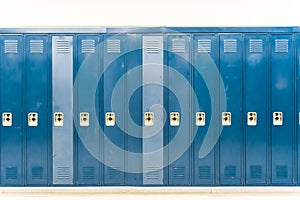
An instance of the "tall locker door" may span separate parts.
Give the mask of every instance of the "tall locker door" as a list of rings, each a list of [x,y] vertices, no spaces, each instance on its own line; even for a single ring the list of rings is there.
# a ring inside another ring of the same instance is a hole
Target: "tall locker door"
[[[127,148],[126,165],[128,173],[126,175],[127,181],[127,185],[142,185],[142,158],[141,156],[134,156],[136,152],[139,155],[141,155],[142,151],[142,128],[143,124],[142,103],[142,41],[142,36],[139,34],[127,34],[126,39],[127,42],[126,47],[127,54],[126,55],[126,64],[127,68],[126,79],[126,93],[125,114],[126,112],[125,122],[127,137]]]
[[[293,45],[293,39],[292,35],[271,35],[272,51],[271,67],[272,79],[271,83],[272,89],[272,107],[271,109],[272,129],[272,184],[277,185],[295,184],[294,169],[294,152],[295,140],[294,127],[295,119],[294,121],[295,103],[295,90],[294,92],[295,82],[294,52]]]
[[[22,129],[23,125],[22,115],[23,109],[22,101],[23,99],[22,92],[23,86],[22,82],[23,66],[23,40],[22,36],[13,35],[9,36],[1,36],[1,76],[0,80],[1,90],[1,113],[2,117],[1,134],[1,185],[24,185],[23,164],[23,133]]]
[[[300,150],[300,115],[300,79],[299,81],[300,75],[300,36],[298,33],[297,38],[297,86],[296,84],[297,91],[296,89],[297,95],[297,112],[298,117],[297,135],[298,140],[297,142],[298,152],[297,156],[298,170],[298,185],[300,185]]]
[[[77,160],[77,172],[76,183],[79,185],[100,185],[100,164],[98,160],[100,151],[100,142],[99,127],[97,118],[93,119],[95,110],[98,117],[99,113],[99,95],[96,95],[95,103],[96,107],[94,111],[88,104],[90,96],[88,91],[89,85],[88,79],[96,81],[99,77],[99,68],[100,54],[98,44],[100,40],[100,36],[96,35],[77,35],[77,73],[83,73],[84,75],[78,76],[77,106],[77,110],[76,114],[77,120],[77,142]],[[87,70],[81,71],[82,67]],[[94,148],[99,150],[95,152]]]
[[[164,131],[163,129],[164,113],[163,107],[164,103],[164,91],[163,86],[164,82],[163,53],[163,49],[164,36],[160,35],[144,35],[142,39],[143,41],[143,60],[142,64],[143,98],[143,138],[143,146],[142,144],[143,152],[143,185],[162,185],[164,182],[163,172],[164,160],[164,153],[163,149],[164,141]]]
[[[26,128],[26,185],[48,185],[48,173],[49,145],[49,124],[51,127],[51,123],[48,122],[48,97],[50,96],[49,87],[50,82],[49,79],[50,66],[48,50],[49,39],[48,35],[25,35],[25,42],[25,86],[26,90],[25,100],[26,104],[24,124]]]
[[[103,149],[104,147],[104,164],[108,163],[110,164],[104,167],[104,185],[125,185],[125,175],[124,171],[125,167],[125,133],[123,132],[122,127],[124,127],[124,121],[125,117],[124,115],[123,108],[125,104],[124,100],[125,94],[124,92],[125,88],[125,80],[120,84],[121,90],[117,97],[118,105],[122,107],[119,109],[115,108],[113,111],[112,104],[112,96],[116,85],[119,80],[124,74],[126,69],[125,68],[124,55],[123,55],[125,48],[125,35],[104,35],[104,48],[103,52],[104,56],[104,66],[103,89],[103,93],[104,111],[103,115],[104,121],[104,135],[111,144],[115,145],[118,149],[124,150],[121,154],[117,155],[113,153],[112,149],[110,149],[111,145],[107,144],[104,139]]]
[[[246,185],[262,185],[267,183],[267,143],[268,145],[267,136],[268,131],[267,129],[268,125],[267,116],[267,96],[268,92],[267,85],[267,76],[268,72],[267,65],[267,35],[254,35],[250,34],[245,36],[245,50],[246,61],[245,68],[245,99],[244,97],[245,104],[245,121],[246,147],[245,154],[246,158],[245,162],[246,180]]]
[[[241,159],[242,153],[241,149],[242,145],[242,86],[243,49],[242,34],[232,34],[224,35],[226,34],[220,36],[220,71],[226,91],[227,109],[225,110],[220,110],[221,118],[220,122],[223,128],[220,138],[220,185],[242,185],[241,176],[241,172],[242,164]]]
[[[169,111],[166,123],[169,125],[168,129],[169,145],[176,136],[181,138],[181,145],[187,147],[187,150],[178,158],[172,163],[170,163],[169,168],[168,177],[169,175],[168,185],[191,185],[190,163],[191,165],[190,139],[191,141],[190,128],[191,117],[190,113],[191,101],[189,88],[186,88],[182,81],[183,80],[179,80],[174,71],[181,74],[186,80],[190,84],[191,79],[190,66],[190,40],[191,38],[187,35],[167,35],[168,49],[168,65],[169,69],[168,74],[168,88],[176,88],[179,92],[175,94],[169,89],[169,102],[168,109]],[[178,146],[170,145],[168,149],[168,157],[170,162],[172,162],[174,158],[176,150],[178,152]],[[180,134],[179,131],[184,131],[184,137],[177,136]],[[184,102],[179,102],[180,97],[186,101]]]
[[[193,134],[196,134],[193,144],[193,173],[194,171],[193,180],[193,185],[214,185],[216,176],[215,171],[215,166],[218,162],[215,162],[215,153],[218,147],[218,144],[209,152],[205,152],[205,156],[203,157],[199,154],[201,148],[205,148],[204,141],[208,142],[210,137],[216,140],[215,136],[219,126],[218,121],[219,107],[218,94],[219,80],[217,72],[218,70],[218,40],[217,36],[213,34],[205,35],[194,35],[194,77],[193,81],[194,89],[199,106],[198,110],[194,107],[192,115]],[[205,83],[204,75],[207,79]],[[211,91],[209,93],[209,87]]]
[[[57,35],[52,36],[52,111],[53,115],[52,138],[52,165],[53,185],[68,185],[73,184],[74,180],[73,179],[73,139],[73,36]]]

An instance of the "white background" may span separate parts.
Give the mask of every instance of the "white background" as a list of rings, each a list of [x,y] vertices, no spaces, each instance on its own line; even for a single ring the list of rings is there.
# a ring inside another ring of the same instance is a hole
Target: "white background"
[[[210,26],[300,26],[300,6],[297,4],[300,0],[287,0],[281,1],[273,0],[204,0],[152,0],[150,1],[140,0],[47,0],[0,0],[0,27],[61,27],[112,26]],[[164,195],[147,193],[147,195],[130,195],[118,194],[102,196],[97,194],[80,196],[70,193],[63,196],[59,194],[51,195],[51,190],[43,199],[140,199],[181,199],[185,198],[192,199],[253,199],[253,188],[252,193],[226,194],[219,193],[218,195],[208,194],[210,193],[189,195],[185,194],[178,195],[170,194]],[[282,188],[278,188],[267,194],[257,194],[254,198],[263,199],[281,199],[285,198],[299,199],[300,193],[294,193],[286,192]],[[30,195],[10,194],[8,195],[2,194],[2,198],[15,199],[41,199],[41,195]],[[231,188],[233,192],[239,191],[239,188]],[[279,195],[272,192],[276,191],[284,192]],[[263,190],[268,191],[268,188],[259,188]],[[288,191],[293,191],[290,187]]]

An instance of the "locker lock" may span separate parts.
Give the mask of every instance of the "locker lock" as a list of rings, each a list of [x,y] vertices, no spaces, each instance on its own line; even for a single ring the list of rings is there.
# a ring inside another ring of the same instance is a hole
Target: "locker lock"
[[[64,116],[65,115],[61,112],[57,112],[55,113],[54,114],[54,126],[63,126]]]
[[[2,114],[2,125],[5,126],[12,126],[12,113],[6,112]]]
[[[222,125],[225,126],[231,126],[231,112],[222,112]]]
[[[273,112],[273,125],[278,126],[284,125],[283,124],[283,113],[281,112]]]
[[[170,115],[170,125],[173,126],[179,126],[180,122],[180,116],[179,112],[171,112]]]
[[[147,126],[153,126],[154,124],[154,113],[152,112],[145,112],[144,117],[144,125]]]
[[[38,126],[38,113],[34,112],[30,112],[29,114],[28,112],[28,126]]]
[[[81,112],[80,115],[80,126],[89,126],[89,113],[87,112]]]
[[[247,115],[247,125],[250,126],[256,126],[257,124],[257,113],[255,112],[248,112]]]
[[[113,112],[107,112],[106,115],[106,126],[115,126],[115,113]]]
[[[196,126],[205,126],[205,112],[197,112],[196,115]]]

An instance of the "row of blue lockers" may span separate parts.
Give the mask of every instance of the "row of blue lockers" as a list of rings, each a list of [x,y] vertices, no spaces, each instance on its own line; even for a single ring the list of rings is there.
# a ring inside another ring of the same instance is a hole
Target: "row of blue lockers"
[[[0,61],[0,110],[2,118],[2,124],[0,128],[0,186],[27,186],[76,185],[85,186],[98,185],[169,186],[264,185],[297,185],[300,181],[300,155],[298,151],[300,144],[298,132],[300,122],[298,105],[300,104],[298,75],[300,44],[300,36],[296,28],[207,28],[180,28],[169,31],[165,28],[124,29],[99,30],[85,29],[55,30],[37,29],[1,30],[0,39],[1,48]]]

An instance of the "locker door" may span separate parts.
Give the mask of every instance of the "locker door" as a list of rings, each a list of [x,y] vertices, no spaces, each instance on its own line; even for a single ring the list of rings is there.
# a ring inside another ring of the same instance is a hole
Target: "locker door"
[[[242,164],[241,159],[242,153],[241,151],[242,139],[242,74],[243,48],[242,35],[238,34],[231,34],[225,35],[226,34],[220,36],[220,72],[223,79],[226,90],[227,106],[227,110],[220,110],[221,118],[220,123],[224,126],[220,138],[220,185],[238,185],[242,184],[241,179],[241,174]]]
[[[142,63],[142,38],[140,34],[127,34],[126,39],[127,42],[126,47],[126,51],[128,52],[126,56],[126,64],[127,68],[126,85],[127,88],[126,93],[126,102],[130,102],[125,104],[125,111],[129,109],[129,113],[126,114],[125,122],[126,126],[127,138],[127,151],[130,153],[142,153],[142,128],[143,124],[142,103],[142,71],[141,67]],[[136,172],[126,174],[127,180],[127,185],[142,185],[142,161],[141,157],[133,157],[128,154],[126,158],[127,169],[132,170]],[[135,90],[131,96],[131,88],[135,88],[139,86],[136,91]],[[131,119],[136,125],[130,123]]]
[[[300,75],[300,36],[298,33],[297,38],[297,62],[298,60],[297,67],[297,83],[296,88],[297,86],[297,105],[298,123],[297,129],[298,145],[297,143],[298,149],[298,155],[297,159],[298,163],[298,186],[300,183],[300,152],[299,154],[300,146],[300,136],[299,138],[300,130],[300,83],[299,79]]]
[[[13,35],[9,36],[1,36],[1,80],[1,113],[2,117],[1,134],[1,185],[24,185],[23,164],[23,133],[22,129],[23,125],[22,114],[23,107],[22,102],[23,97],[22,92],[23,87],[22,83],[23,55],[23,40],[22,36]]]
[[[169,101],[168,109],[169,111],[167,119],[169,133],[168,134],[169,139],[169,143],[173,140],[177,133],[179,128],[182,124],[186,124],[185,136],[181,142],[182,145],[186,146],[190,146],[190,124],[191,120],[190,109],[191,103],[190,96],[190,92],[188,88],[184,88],[185,85],[181,84],[177,78],[173,76],[173,72],[169,70],[168,86],[176,87],[181,91],[180,95],[186,98],[188,103],[186,104],[183,102],[178,102],[178,98],[170,90],[168,99]],[[179,73],[189,82],[191,81],[190,64],[190,37],[187,35],[167,35],[168,49],[168,66]],[[181,155],[177,160],[169,165],[169,170],[168,174],[169,176],[168,185],[191,185],[190,176],[190,161],[191,156],[190,147],[188,150]],[[179,113],[179,123],[175,124],[172,124],[172,113]],[[169,156],[167,157],[171,158],[178,147],[170,146],[168,149]]]
[[[78,79],[78,84],[81,86],[77,93],[78,96],[76,117],[78,118],[77,131],[80,132],[80,137],[77,133],[77,176],[76,183],[79,185],[100,185],[100,164],[98,160],[91,154],[85,146],[90,144],[83,144],[81,137],[93,137],[93,145],[97,146],[100,154],[100,143],[99,126],[95,124],[90,124],[94,121],[96,121],[99,119],[90,119],[95,115],[91,115],[94,110],[90,110],[90,106],[88,108],[85,102],[91,97],[86,93],[86,89],[85,84],[89,84],[84,81],[85,77],[82,80]],[[82,64],[86,65],[91,64],[92,66],[88,67],[89,71],[87,75],[90,79],[97,80],[99,72],[99,58],[100,54],[99,49],[97,46],[101,38],[97,35],[77,35],[77,58],[78,74],[80,70]],[[99,103],[96,103],[96,112],[99,113],[99,104],[100,106],[99,98],[94,101],[99,102]],[[98,154],[98,158],[100,157]]]
[[[217,74],[215,74],[212,68],[218,66],[218,39],[215,35],[212,34],[208,35],[194,35],[194,65],[198,68],[199,72],[194,69],[194,88],[197,98],[199,106],[199,110],[193,110],[192,117],[193,128],[194,132],[198,128],[193,144],[194,151],[193,154],[193,169],[194,173],[193,180],[193,185],[215,185],[215,164],[216,166],[215,157],[215,152],[219,145],[216,145],[213,150],[203,158],[199,158],[199,152],[204,142],[204,138],[209,134],[214,135],[218,130],[217,126],[219,126],[217,118],[219,113],[217,104],[218,104],[218,79]],[[210,77],[208,84],[212,84],[211,88],[215,88],[212,92],[213,96],[211,98],[208,89],[208,87],[204,81],[202,75],[206,75]],[[214,110],[212,112],[212,105],[215,104]],[[214,127],[209,131],[208,126]],[[203,115],[197,116],[196,113],[198,113]],[[201,117],[201,120],[197,119]]]
[[[73,184],[73,36],[55,35],[57,36],[52,36],[52,105],[53,118],[52,139],[52,144],[53,184],[56,185],[64,185]]]
[[[267,35],[250,35],[246,35],[245,56],[246,56],[245,75],[245,116],[246,144],[246,153],[245,151],[246,159],[246,184],[251,185],[255,185],[266,184],[267,176],[267,132],[268,134],[267,127],[268,122],[267,119],[267,96],[268,92],[267,87],[268,83],[267,82]]]
[[[144,117],[143,140],[143,184],[148,185],[160,185],[164,184],[163,175],[164,154],[162,150],[164,143],[164,138],[163,129],[158,129],[162,124],[164,117],[163,104],[164,106],[164,91],[162,85],[164,84],[163,53],[163,36],[155,35],[154,36],[148,35],[143,35],[143,61],[142,65],[143,71],[142,70],[143,86],[143,113]]]
[[[293,164],[295,135],[294,134],[294,124],[295,96],[294,92],[295,80],[294,74],[295,74],[294,60],[293,39],[292,35],[272,35],[271,39],[272,45],[272,107],[271,112],[272,124],[272,184],[278,184],[282,185],[289,184],[294,184],[295,177],[293,172],[294,168]]]
[[[48,97],[49,93],[48,88],[49,80],[50,64],[48,58],[48,49],[49,39],[47,35],[25,35],[25,53],[26,51],[25,60],[25,86],[26,96],[25,94],[26,109],[24,115],[24,125],[26,128],[26,181],[26,185],[48,185],[48,179],[49,139],[48,124],[52,125],[48,121]]]
[[[120,110],[112,110],[111,104],[112,100],[111,98],[114,90],[115,85],[125,72],[125,65],[124,58],[123,54],[125,49],[125,36],[123,35],[113,36],[115,35],[104,35],[104,67],[107,67],[104,72],[103,84],[104,114],[103,113],[104,121],[104,134],[110,141],[112,143],[118,147],[125,150],[125,136],[124,132],[120,128],[121,126],[124,127],[124,113]],[[125,173],[121,170],[124,170],[125,164],[125,151],[120,155],[113,155],[107,144],[104,144],[104,162],[110,161],[113,166],[104,166],[104,185],[121,185],[125,184]],[[124,100],[125,94],[124,92],[125,88],[124,81],[121,85],[122,89],[121,93],[118,95],[120,104],[125,106]]]

